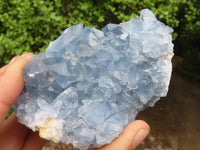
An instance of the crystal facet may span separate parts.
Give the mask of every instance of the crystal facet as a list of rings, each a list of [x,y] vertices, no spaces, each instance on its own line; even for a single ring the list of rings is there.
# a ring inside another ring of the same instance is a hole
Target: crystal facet
[[[143,9],[139,18],[134,18],[129,21],[119,24],[108,24],[101,31],[97,29],[89,27],[83,28],[83,24],[74,25],[66,29],[59,38],[50,43],[45,53],[33,56],[30,62],[25,66],[24,71],[25,87],[23,92],[16,101],[13,106],[17,114],[19,121],[35,131],[38,130],[41,137],[57,142],[70,143],[77,145],[82,149],[86,149],[91,145],[99,146],[111,142],[124,128],[128,123],[134,120],[138,112],[148,106],[153,106],[156,101],[161,97],[166,96],[171,75],[172,68],[171,59],[173,55],[173,47],[171,34],[173,30],[156,19],[153,13],[147,9]]]

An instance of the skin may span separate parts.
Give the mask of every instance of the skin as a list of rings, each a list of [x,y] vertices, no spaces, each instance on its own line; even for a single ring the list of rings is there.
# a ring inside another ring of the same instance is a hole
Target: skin
[[[17,118],[14,112],[5,122],[4,120],[11,106],[20,94],[23,89],[24,85],[23,70],[24,66],[28,63],[33,55],[32,53],[26,53],[22,55],[14,57],[10,62],[10,63],[0,69],[0,149],[3,150],[41,150],[44,144],[45,140],[39,137],[38,132],[33,132],[29,129],[23,125],[17,122]],[[115,139],[109,144],[103,146],[97,149],[98,150],[133,150],[143,141],[150,131],[149,125],[145,122],[141,120],[136,120],[126,126],[123,132]]]

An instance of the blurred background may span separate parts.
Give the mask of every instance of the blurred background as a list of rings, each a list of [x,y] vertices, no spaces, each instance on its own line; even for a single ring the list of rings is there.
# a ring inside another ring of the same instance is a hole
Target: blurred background
[[[0,67],[8,63],[13,56],[19,55],[25,52],[32,52],[35,54],[44,52],[50,41],[55,40],[62,32],[66,28],[75,24],[82,23],[86,26],[91,26],[100,29],[109,23],[118,23],[126,21],[133,17],[138,16],[141,9],[148,8],[155,14],[158,19],[174,29],[173,38],[175,56],[173,58],[173,71],[168,96],[162,99],[152,108],[148,108],[138,114],[137,119],[144,119],[151,127],[151,133],[145,141],[138,148],[138,150],[200,150],[200,122],[199,118],[200,112],[200,0],[0,0]]]

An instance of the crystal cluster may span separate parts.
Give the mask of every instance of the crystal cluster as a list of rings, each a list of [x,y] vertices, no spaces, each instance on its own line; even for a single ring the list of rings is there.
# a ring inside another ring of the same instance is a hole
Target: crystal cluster
[[[83,24],[74,25],[66,29],[59,38],[50,43],[45,53],[33,56],[30,62],[25,66],[24,71],[25,86],[24,90],[13,106],[17,114],[19,121],[35,131],[38,130],[41,137],[57,142],[59,141],[67,144],[72,143],[82,149],[86,149],[91,145],[99,146],[109,143],[121,132],[128,123],[134,120],[137,113],[146,107],[151,106],[162,97],[166,96],[170,79],[172,67],[171,60],[173,53],[173,47],[171,34],[173,30],[156,19],[153,13],[148,8],[141,11],[140,17],[134,18],[129,21],[118,24],[108,24],[101,31],[97,29],[89,27],[83,28]]]

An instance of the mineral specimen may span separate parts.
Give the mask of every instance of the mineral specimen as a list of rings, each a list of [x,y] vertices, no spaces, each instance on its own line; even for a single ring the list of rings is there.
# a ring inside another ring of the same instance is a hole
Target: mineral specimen
[[[83,28],[83,24],[74,25],[66,29],[59,38],[50,43],[45,53],[33,56],[30,62],[25,66],[24,71],[25,86],[24,90],[13,106],[17,114],[19,121],[35,131],[38,130],[41,137],[57,142],[59,141],[67,144],[72,143],[82,149],[86,149],[91,145],[99,146],[109,143],[120,133],[129,122],[134,120],[137,113],[146,107],[151,106],[162,97],[166,96],[170,79],[172,67],[171,60],[173,53],[173,47],[171,34],[173,30],[156,19],[153,13],[148,8],[141,11],[140,17],[134,18],[129,21],[119,24],[108,24],[101,31],[97,29],[89,27]]]

